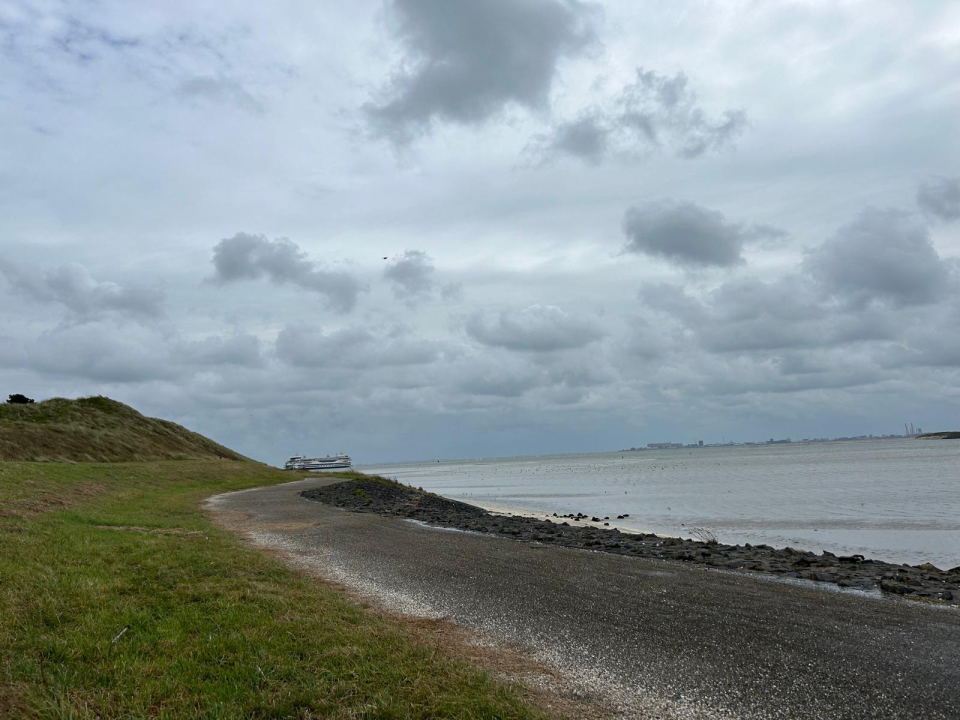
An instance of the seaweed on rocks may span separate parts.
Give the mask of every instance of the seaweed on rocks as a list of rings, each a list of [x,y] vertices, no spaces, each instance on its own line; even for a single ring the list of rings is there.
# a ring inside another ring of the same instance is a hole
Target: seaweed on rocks
[[[300,492],[302,497],[352,511],[411,519],[437,526],[497,535],[515,540],[653,559],[670,560],[735,571],[763,573],[802,580],[831,583],[843,588],[880,591],[895,596],[960,605],[960,567],[944,571],[928,563],[920,566],[900,565],[867,559],[861,555],[839,556],[826,551],[820,554],[790,548],[776,549],[766,545],[726,545],[713,538],[692,540],[641,533],[624,533],[614,527],[572,526],[562,519],[586,520],[588,516],[582,514],[558,516],[556,522],[524,516],[494,514],[479,507],[446,498],[382,478],[365,477]]]

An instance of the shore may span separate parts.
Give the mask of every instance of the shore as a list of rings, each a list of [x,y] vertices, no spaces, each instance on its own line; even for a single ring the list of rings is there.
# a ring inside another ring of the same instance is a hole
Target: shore
[[[644,533],[627,533],[603,526],[610,518],[591,517],[580,514],[563,516],[553,515],[546,519],[520,515],[497,514],[469,504],[444,498],[380,478],[361,478],[315,488],[300,493],[304,498],[352,511],[409,519],[434,526],[506,537],[523,542],[544,544],[645,558],[675,561],[726,570],[768,574],[779,577],[832,584],[841,588],[885,594],[960,606],[960,567],[944,570],[929,564],[915,566],[894,564],[865,558],[861,555],[839,556],[826,552],[819,554],[792,548],[777,549],[766,545],[726,545],[708,537],[695,540]]]
[[[609,716],[641,720],[837,720],[923,718],[946,720],[960,717],[960,668],[954,658],[960,640],[960,609],[946,604],[879,598],[879,593],[829,592],[824,584],[769,581],[776,576],[715,570],[703,565],[551,546],[550,542],[519,542],[493,533],[465,532],[408,518],[353,511],[305,499],[301,492],[341,482],[335,477],[321,477],[224,496],[215,511],[220,518],[230,518],[250,542],[286,560],[293,567],[342,584],[375,607],[476,632],[478,647],[515,649],[558,672],[561,680],[546,691],[557,701],[578,697],[610,708]],[[539,685],[540,680],[523,672],[507,675]],[[568,717],[603,717],[595,712],[570,712]]]

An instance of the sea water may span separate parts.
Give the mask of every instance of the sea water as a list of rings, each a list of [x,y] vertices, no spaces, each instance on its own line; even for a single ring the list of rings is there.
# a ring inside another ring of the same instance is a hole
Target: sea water
[[[960,441],[903,439],[879,441],[743,446],[411,463],[362,467],[361,471],[380,474],[449,497],[496,510],[535,513],[577,513],[610,518],[610,527],[684,537],[713,534],[722,542],[732,544],[764,544],[847,555],[858,554],[891,562],[915,564],[930,562],[944,569],[960,565]]]

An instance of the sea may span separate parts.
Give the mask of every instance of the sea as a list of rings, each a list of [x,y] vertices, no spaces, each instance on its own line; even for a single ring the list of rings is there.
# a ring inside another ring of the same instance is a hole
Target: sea
[[[960,565],[960,441],[894,439],[871,441],[713,447],[407,463],[358,467],[363,472],[379,474],[448,497],[502,512],[561,515],[578,512],[608,520],[612,528],[681,537],[713,536],[727,544],[762,544],[846,555],[854,554],[895,563],[931,563],[945,570]]]

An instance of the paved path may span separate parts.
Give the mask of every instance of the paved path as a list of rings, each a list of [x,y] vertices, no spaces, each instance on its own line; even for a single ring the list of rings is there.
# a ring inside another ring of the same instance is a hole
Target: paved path
[[[537,545],[482,535],[433,529],[402,520],[348,512],[299,498],[298,492],[333,480],[314,479],[217,497],[210,502],[211,509],[262,546],[287,550],[291,561],[377,597],[389,607],[407,612],[444,617],[495,639],[518,643],[566,672],[581,687],[592,688],[638,717],[838,718],[960,718],[960,610],[912,602],[874,598],[673,563]]]

